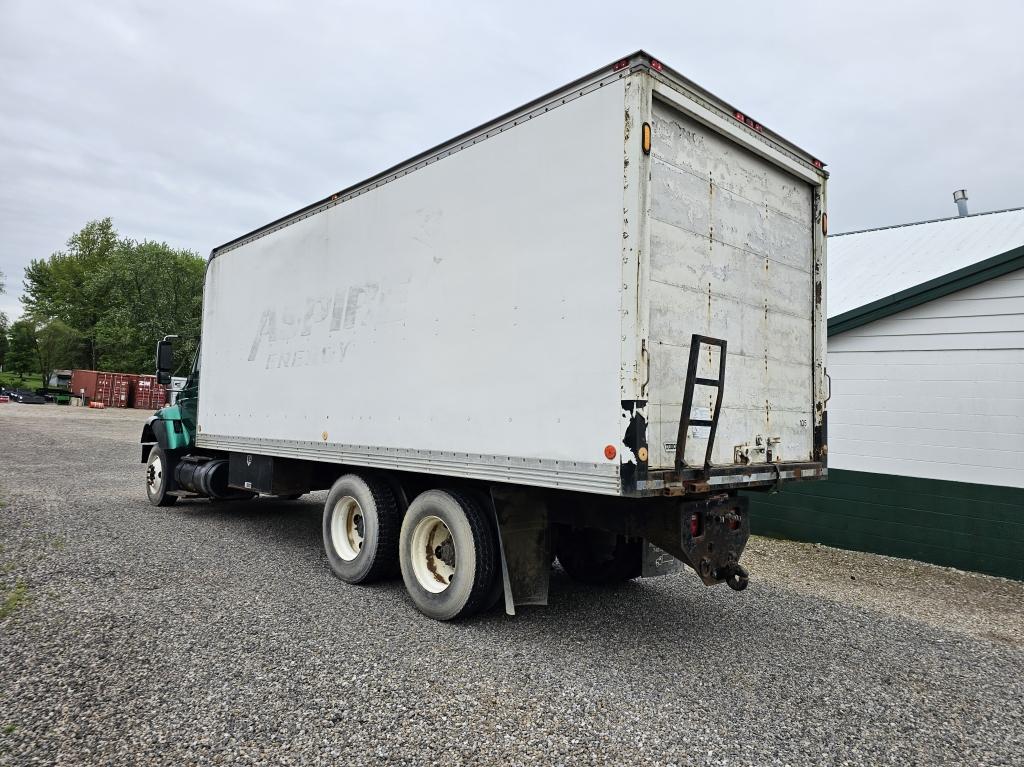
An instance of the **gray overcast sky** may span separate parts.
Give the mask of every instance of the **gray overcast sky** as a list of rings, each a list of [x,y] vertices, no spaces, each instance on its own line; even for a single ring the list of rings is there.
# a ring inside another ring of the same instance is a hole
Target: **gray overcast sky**
[[[181,3],[0,0],[0,270],[7,275],[8,295],[0,297],[0,309],[16,317],[22,270],[30,259],[48,256],[89,220],[111,215],[120,233],[208,253],[211,247],[369,175],[641,47],[829,163],[830,227],[834,232],[956,214],[951,192],[966,186],[972,212],[1024,205],[1024,58],[1019,51],[1024,7],[1020,2],[750,3],[746,2],[584,3],[534,2],[310,3],[258,0]]]

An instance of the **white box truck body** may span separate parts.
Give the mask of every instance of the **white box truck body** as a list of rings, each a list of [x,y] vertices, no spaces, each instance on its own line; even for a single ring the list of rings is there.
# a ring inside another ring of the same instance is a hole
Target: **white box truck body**
[[[211,254],[205,286],[195,447],[208,455],[237,454],[626,498],[696,497],[825,476],[825,173],[820,162],[641,51],[370,179],[217,248]]]

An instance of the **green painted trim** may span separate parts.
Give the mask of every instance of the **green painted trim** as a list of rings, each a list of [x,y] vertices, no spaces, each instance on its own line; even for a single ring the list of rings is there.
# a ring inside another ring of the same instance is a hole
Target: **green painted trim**
[[[805,541],[923,561],[1017,579],[1024,580],[1024,489],[830,469],[828,480],[789,485],[779,494],[750,493],[752,531],[759,534]]]
[[[989,280],[1024,268],[1024,246],[1020,246],[993,257],[843,313],[828,319],[828,335],[832,336],[844,332]]]
[[[176,450],[180,449],[184,450],[192,447],[194,443],[194,438],[182,417],[181,411],[179,405],[169,405],[162,408],[156,412],[156,416],[161,420],[168,421],[177,421],[181,423],[181,429],[180,433],[176,432],[172,429],[167,429],[166,432],[168,444],[166,449]]]

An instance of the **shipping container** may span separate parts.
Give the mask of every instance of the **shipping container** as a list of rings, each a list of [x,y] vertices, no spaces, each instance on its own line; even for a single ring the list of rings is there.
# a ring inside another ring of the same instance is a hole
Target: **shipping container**
[[[72,372],[70,387],[72,395],[83,398],[87,401],[96,399],[96,394],[99,371],[93,370],[76,370]]]
[[[95,399],[108,407],[128,408],[130,399],[132,386],[135,376],[134,374],[98,372],[97,375]]]
[[[167,389],[157,382],[156,376],[150,375],[139,375],[134,382],[132,401],[132,407],[139,409],[157,410],[167,403]]]

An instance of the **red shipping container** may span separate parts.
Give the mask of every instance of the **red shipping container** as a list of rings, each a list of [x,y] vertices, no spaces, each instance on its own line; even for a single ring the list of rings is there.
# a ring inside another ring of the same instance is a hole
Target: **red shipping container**
[[[70,390],[73,396],[84,397],[89,400],[95,399],[98,380],[99,372],[94,370],[74,370],[71,377]]]
[[[151,375],[139,375],[134,384],[133,407],[140,409],[156,410],[166,405],[167,395],[165,387],[157,383],[156,377]]]
[[[132,384],[134,376],[131,374],[98,372],[97,377],[96,394],[94,399],[109,407],[126,408],[128,407]]]

